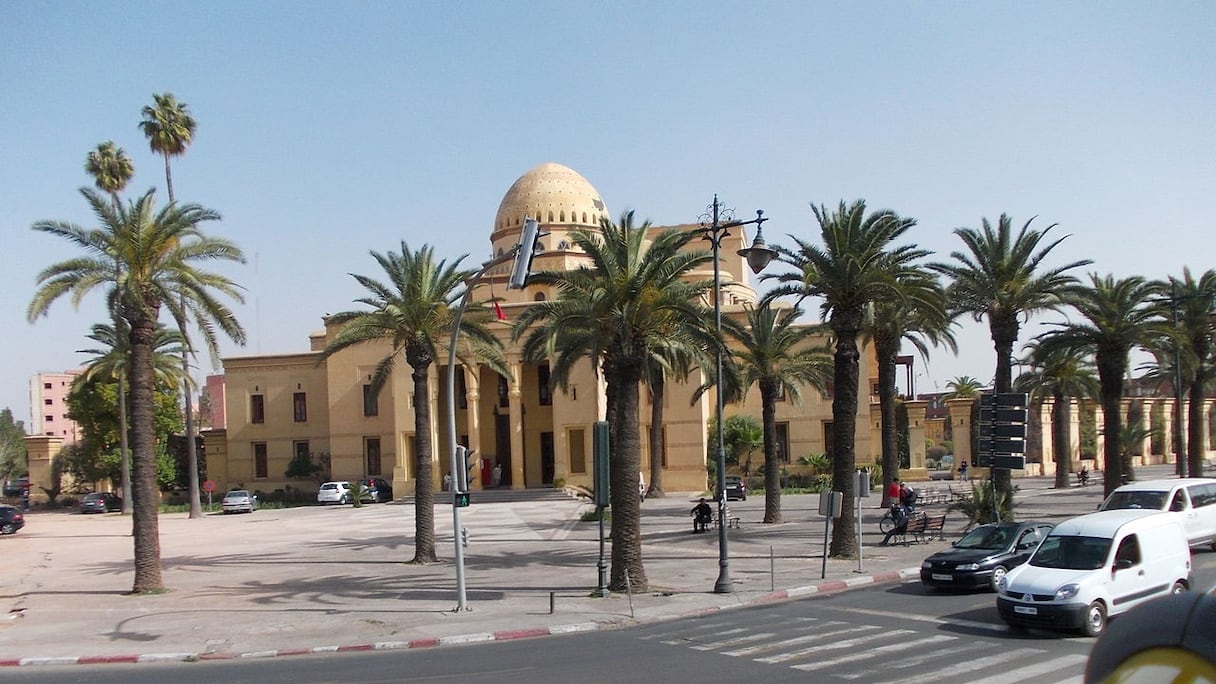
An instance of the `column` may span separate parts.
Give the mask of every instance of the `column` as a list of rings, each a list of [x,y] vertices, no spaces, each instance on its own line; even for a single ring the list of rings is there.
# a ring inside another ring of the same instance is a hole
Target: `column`
[[[973,466],[969,471],[970,477],[978,479],[987,476],[988,470],[974,467],[974,456],[971,450],[971,410],[976,399],[970,398],[961,398],[946,400],[952,432],[952,438],[955,466],[965,461]]]
[[[511,378],[509,388],[509,408],[511,439],[511,490],[526,489],[525,476],[525,466],[524,415],[521,397],[520,380],[522,376],[522,366],[517,362],[510,362]]]
[[[924,472],[927,478],[927,473],[925,461],[926,438],[925,421],[926,410],[929,402],[925,400],[906,400],[904,404],[907,412],[908,422],[908,433],[909,455],[911,470],[918,472]]]
[[[465,378],[466,398],[466,427],[469,441],[468,448],[474,450],[475,454],[476,465],[469,474],[470,489],[482,489],[482,480],[481,475],[482,469],[480,460],[484,455],[482,444],[480,425],[480,367],[477,363],[468,368],[460,367]]]

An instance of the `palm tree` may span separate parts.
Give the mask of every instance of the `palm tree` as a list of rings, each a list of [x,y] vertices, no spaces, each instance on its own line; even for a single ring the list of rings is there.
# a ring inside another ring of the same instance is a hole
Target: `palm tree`
[[[94,180],[96,187],[100,190],[109,194],[116,205],[119,201],[118,194],[124,189],[134,174],[134,167],[132,161],[127,157],[124,149],[115,145],[114,141],[108,141],[99,144],[95,150],[89,152],[86,161],[85,170]]]
[[[1100,398],[1104,422],[1104,470],[1105,490],[1108,494],[1123,483],[1122,455],[1120,441],[1122,434],[1121,400],[1129,363],[1128,357],[1133,348],[1146,346],[1156,337],[1170,332],[1155,307],[1145,305],[1153,296],[1155,288],[1143,278],[1136,276],[1116,280],[1113,276],[1100,277],[1091,273],[1089,286],[1074,285],[1061,292],[1062,298],[1077,311],[1078,317],[1069,316],[1072,322],[1051,324],[1055,328],[1037,337],[1043,354],[1054,354],[1061,350],[1093,355],[1098,372]]]
[[[109,194],[114,205],[119,206],[119,193],[124,189],[134,174],[134,166],[122,148],[117,146],[111,141],[106,141],[88,154],[85,165],[86,172],[93,177],[96,188]],[[120,467],[123,514],[131,514],[132,508],[128,439],[126,386],[121,373],[116,375],[120,430]],[[119,312],[114,310],[112,331],[125,331]],[[115,281],[122,275],[116,271]]]
[[[915,262],[928,254],[912,245],[893,247],[892,243],[904,235],[916,222],[884,209],[867,215],[865,201],[859,200],[850,205],[841,202],[837,211],[830,212],[824,207],[812,207],[821,230],[823,247],[795,238],[797,251],[778,247],[779,259],[797,269],[797,273],[775,276],[780,284],[766,298],[788,295],[823,298],[821,313],[827,320],[835,341],[833,389],[833,490],[842,492],[847,502],[855,496],[855,438],[859,385],[859,337],[863,329],[866,306],[873,302],[898,297],[896,282],[919,271]],[[847,505],[833,532],[830,554],[835,557],[856,557],[858,546],[855,528],[856,513]]]
[[[185,103],[179,103],[171,93],[153,94],[155,106],[145,106],[142,111],[143,118],[139,126],[147,138],[151,151],[162,155],[164,160],[168,198],[171,204],[175,202],[171,172],[170,157],[183,155],[193,140],[196,124]],[[183,316],[177,323],[187,343],[182,353],[183,389],[187,458],[189,474],[188,483],[190,506],[189,517],[193,519],[202,517],[192,396],[193,386],[190,370],[190,358],[193,352],[187,332],[189,320]],[[204,321],[198,321],[199,326],[206,330],[208,324]]]
[[[801,401],[801,386],[808,385],[826,393],[832,377],[832,360],[829,348],[816,342],[826,334],[821,326],[798,325],[797,321],[803,312],[796,308],[779,309],[769,300],[747,310],[746,324],[729,318],[723,321],[723,332],[737,344],[732,348],[724,372],[734,377],[724,386],[738,389],[738,398],[744,398],[749,387],[758,386],[761,398],[765,490],[765,510],[763,523],[782,523],[780,471],[782,454],[778,453],[776,411],[777,403],[784,394],[797,404]]]
[[[974,398],[979,395],[984,386],[983,383],[973,376],[965,375],[957,376],[946,383],[946,386],[950,391],[951,398]]]
[[[660,344],[691,356],[702,353],[708,340],[706,329],[710,318],[700,301],[711,285],[704,282],[686,282],[685,277],[710,258],[704,253],[684,249],[698,234],[668,229],[648,239],[649,221],[635,227],[633,211],[624,212],[617,223],[602,218],[599,231],[575,230],[571,241],[587,256],[587,265],[569,271],[544,271],[532,275],[530,282],[558,289],[558,296],[530,307],[515,325],[514,339],[524,338],[522,350],[526,360],[550,359],[555,377],[567,377],[573,365],[586,358],[605,375],[613,437],[611,470],[612,554],[609,589],[621,592],[630,581],[635,590],[648,586],[641,551],[639,480],[641,451],[639,409],[639,386]]]
[[[31,322],[44,315],[55,300],[68,293],[75,304],[96,288],[107,288],[107,302],[119,310],[128,328],[130,348],[129,375],[134,472],[133,496],[135,500],[133,527],[135,574],[133,591],[138,593],[162,590],[159,544],[155,449],[153,349],[161,326],[159,319],[162,306],[178,321],[188,309],[201,319],[211,321],[233,340],[243,344],[246,335],[230,309],[216,298],[217,293],[243,302],[239,287],[224,276],[195,268],[194,263],[218,260],[245,262],[238,246],[226,240],[205,236],[198,224],[220,218],[217,213],[197,205],[172,203],[157,212],[151,189],[127,207],[116,206],[91,189],[80,190],[102,227],[90,230],[67,222],[39,221],[31,228],[60,237],[85,249],[86,255],[45,267],[37,279],[39,286],[26,312]],[[214,343],[215,330],[207,328],[210,340]]]
[[[177,101],[172,93],[153,94],[154,105],[145,106],[142,110],[143,119],[138,125],[148,140],[151,152],[162,155],[164,161],[168,196],[170,203],[175,201],[172,180],[170,158],[184,154],[192,142],[197,125],[186,104]]]
[[[351,274],[370,294],[355,301],[372,309],[346,311],[328,317],[327,324],[338,326],[338,331],[322,352],[322,360],[351,347],[373,342],[389,341],[391,350],[378,363],[370,383],[370,393],[378,396],[401,358],[410,367],[413,384],[415,443],[414,464],[415,486],[415,555],[411,563],[428,564],[437,562],[435,538],[433,462],[429,369],[444,350],[455,319],[455,306],[463,296],[475,271],[459,267],[467,255],[458,258],[450,264],[445,260],[436,261],[432,246],[425,245],[415,252],[402,240],[400,252],[370,253],[389,280],[384,282],[368,276]],[[480,358],[498,372],[508,374],[498,355],[501,344],[487,328],[485,312],[473,311],[461,318],[460,331],[471,343]]]
[[[950,279],[947,291],[953,315],[969,314],[978,322],[986,317],[996,353],[995,394],[1011,392],[1013,347],[1019,336],[1022,319],[1041,312],[1058,310],[1060,303],[1059,292],[1078,281],[1066,271],[1090,264],[1090,260],[1078,260],[1057,268],[1046,268],[1043,262],[1067,236],[1039,248],[1056,223],[1041,231],[1031,229],[1032,216],[1014,236],[1011,218],[1003,213],[994,229],[985,217],[981,229],[958,228],[954,231],[964,243],[967,252],[955,251],[950,255],[954,262],[933,264],[929,266]],[[1002,491],[1011,489],[1010,472],[1006,469],[993,469],[993,484]]]
[[[1085,356],[1068,348],[1045,349],[1039,340],[1033,340],[1024,346],[1025,358],[1029,370],[1019,375],[1014,384],[1015,391],[1028,393],[1033,406],[1041,406],[1047,397],[1052,398],[1051,438],[1055,464],[1055,488],[1066,488],[1070,486],[1069,475],[1072,471],[1071,427],[1071,401],[1074,397],[1095,398],[1099,396],[1099,385],[1091,364]]]
[[[882,465],[883,477],[883,508],[893,503],[888,496],[888,488],[897,476],[900,463],[897,442],[896,409],[896,371],[902,342],[906,340],[918,350],[923,358],[928,358],[927,340],[935,346],[943,345],[957,354],[957,346],[951,330],[953,322],[947,314],[944,290],[932,273],[923,270],[913,272],[896,281],[897,296],[871,303],[868,317],[863,331],[873,342],[878,366]]]
[[[1213,313],[1216,309],[1216,270],[1209,269],[1196,279],[1188,267],[1184,267],[1183,278],[1177,279],[1172,277],[1166,282],[1154,282],[1164,315],[1177,316],[1178,335],[1187,352],[1183,358],[1183,384],[1189,399],[1187,423],[1188,427],[1187,446],[1188,473],[1192,477],[1201,477],[1204,465],[1206,424],[1203,413],[1206,397],[1205,392],[1213,376],[1213,369],[1209,362],[1216,347],[1213,342]],[[1167,301],[1174,309],[1167,314],[1164,310]]]

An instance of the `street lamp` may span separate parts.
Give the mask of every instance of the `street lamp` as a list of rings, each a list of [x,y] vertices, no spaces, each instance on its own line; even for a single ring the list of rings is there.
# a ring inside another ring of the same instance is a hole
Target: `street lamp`
[[[704,239],[711,242],[714,267],[714,313],[716,334],[721,338],[721,271],[719,255],[722,240],[729,236],[729,229],[753,224],[757,226],[757,233],[751,248],[738,250],[739,255],[745,257],[751,269],[758,274],[778,255],[776,251],[768,248],[762,236],[762,223],[767,220],[761,210],[757,210],[757,218],[747,221],[737,221],[733,219],[733,210],[723,208],[715,193],[713,201],[701,218],[700,227]],[[723,420],[724,407],[723,386],[723,347],[719,344],[716,355],[716,456],[718,513],[719,574],[714,587],[714,593],[730,593],[732,589],[729,568],[726,516],[725,454]]]

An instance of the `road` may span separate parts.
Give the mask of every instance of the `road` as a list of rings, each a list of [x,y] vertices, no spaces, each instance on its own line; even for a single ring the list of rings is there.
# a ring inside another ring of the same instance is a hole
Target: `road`
[[[928,592],[916,581],[621,630],[423,650],[350,653],[213,662],[88,666],[41,666],[5,671],[6,683],[44,682],[94,684],[187,684],[292,682],[297,684],[426,682],[567,684],[575,680],[602,683],[648,681],[737,682],[762,679],[767,684],[814,681],[973,684],[1080,682],[1093,639],[1033,631],[1015,636],[998,620],[992,593],[957,594]],[[1202,550],[1194,552],[1196,586],[1205,589],[1216,585],[1216,552]]]

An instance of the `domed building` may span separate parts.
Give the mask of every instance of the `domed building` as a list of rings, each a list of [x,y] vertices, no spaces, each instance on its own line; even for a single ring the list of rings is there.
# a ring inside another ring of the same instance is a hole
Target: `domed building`
[[[331,326],[310,336],[309,352],[228,357],[224,359],[227,428],[207,433],[207,474],[221,489],[238,485],[265,492],[302,485],[283,476],[292,460],[327,456],[330,479],[390,478],[397,496],[411,492],[416,482],[413,385],[408,366],[401,365],[378,397],[370,394],[370,378],[390,347],[377,343],[350,348],[318,363],[321,352],[337,330]],[[506,287],[510,263],[488,272],[476,285],[473,301],[499,300],[507,320],[490,324],[503,342],[511,374],[508,379],[483,366],[462,365],[456,374],[456,440],[474,450],[479,463],[473,487],[543,488],[576,485],[592,485],[592,426],[605,415],[604,385],[588,361],[572,372],[566,391],[550,389],[548,366],[524,363],[510,337],[512,322],[524,308],[556,295],[538,284],[511,291]],[[542,234],[532,270],[562,270],[579,266],[585,258],[573,243],[574,230],[597,230],[601,220],[614,218],[593,184],[571,168],[550,161],[529,170],[508,187],[493,220],[490,241],[494,255],[505,255],[519,242],[526,217],[538,218]],[[715,410],[712,392],[693,403],[694,390],[704,380],[699,372],[667,383],[659,454],[643,439],[642,472],[646,480],[657,461],[665,491],[701,492],[707,489],[707,428]],[[801,405],[780,401],[777,414],[779,447],[784,461],[796,463],[800,456],[830,452],[831,399],[809,388]],[[746,263],[736,252],[749,243],[742,231],[734,231],[721,245],[723,315],[739,316],[758,298],[747,277]],[[433,480],[437,489],[448,471],[446,356],[430,367]],[[860,429],[855,443],[859,464],[871,461],[878,448],[868,429]],[[760,419],[759,391],[751,391],[744,403],[726,405],[726,417],[742,412]],[[648,434],[651,414],[648,393],[642,392],[640,410],[643,435]],[[871,353],[861,368],[866,397],[875,374]],[[869,404],[859,405],[858,426],[874,425]],[[712,279],[712,263],[692,277]],[[753,473],[764,462],[759,452],[750,458]],[[694,232],[698,225],[669,226]],[[697,241],[691,248],[708,249]]]

